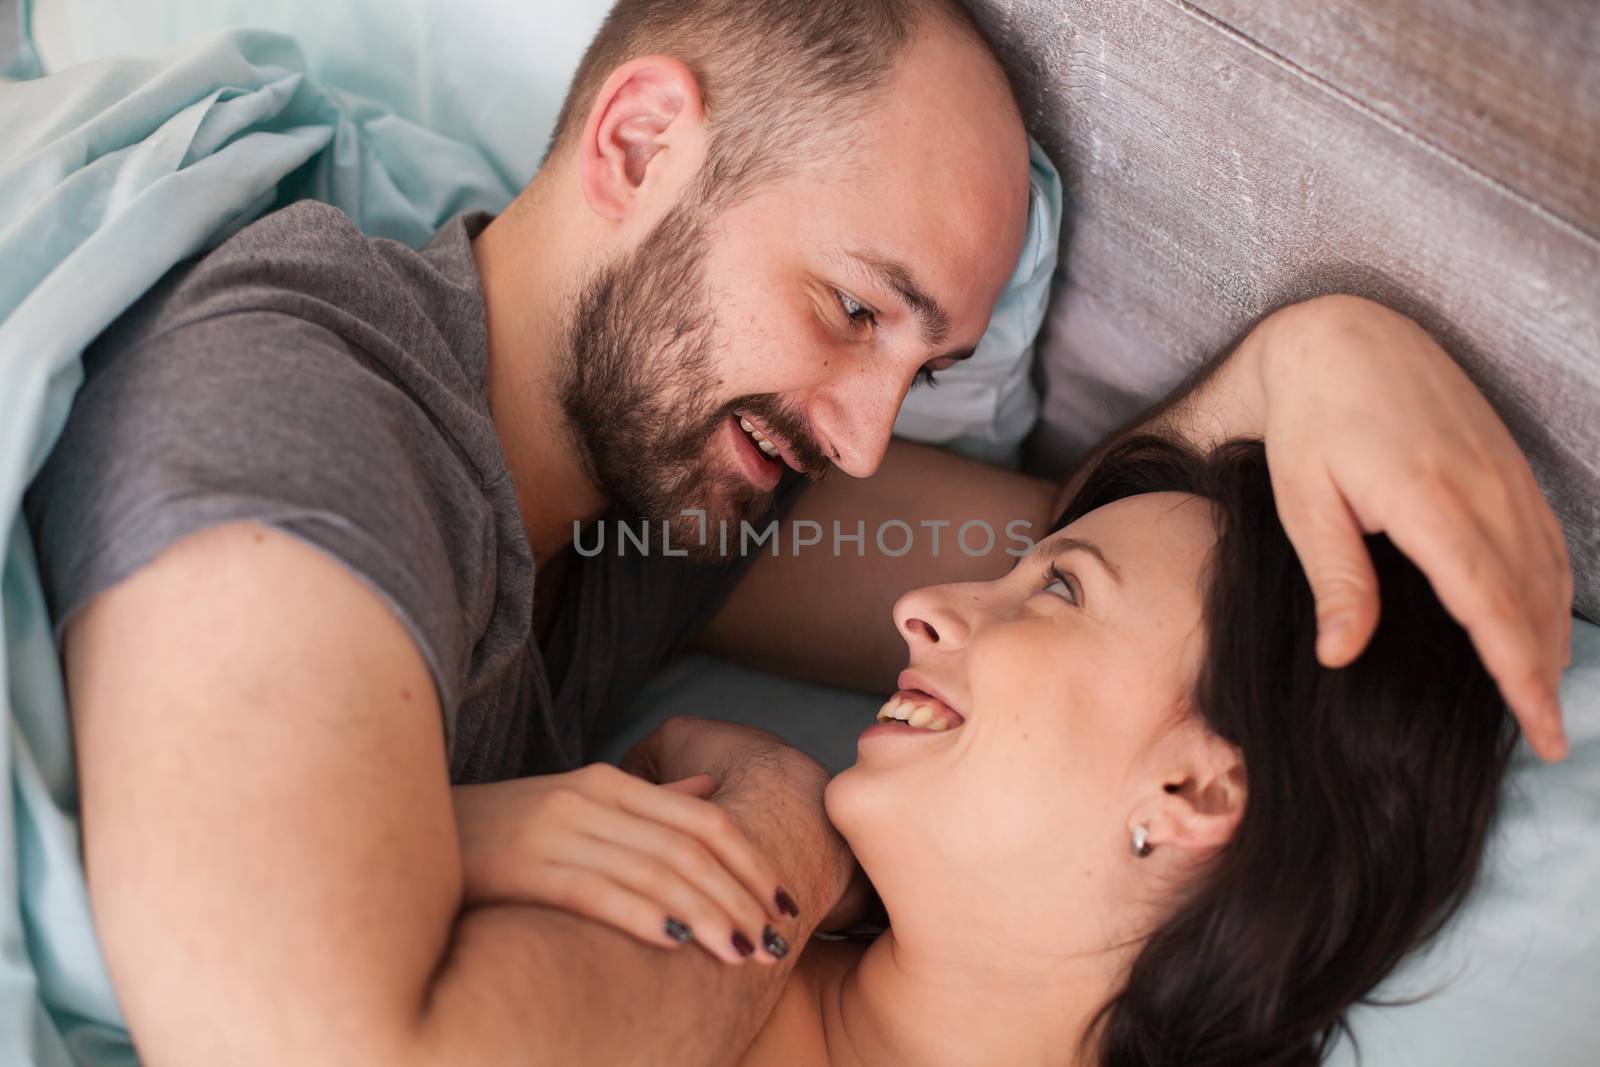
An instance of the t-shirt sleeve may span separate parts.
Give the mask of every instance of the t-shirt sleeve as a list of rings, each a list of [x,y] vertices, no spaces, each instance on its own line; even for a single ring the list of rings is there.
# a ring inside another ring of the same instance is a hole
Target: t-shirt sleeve
[[[88,603],[188,535],[221,523],[255,521],[281,530],[336,558],[379,595],[412,636],[433,677],[450,738],[470,649],[462,624],[464,604],[450,561],[487,543],[490,517],[472,514],[474,476],[420,408],[346,341],[322,327],[278,311],[239,311],[186,323],[122,349],[110,334],[85,355],[87,375],[61,437],[25,499],[57,634]]]

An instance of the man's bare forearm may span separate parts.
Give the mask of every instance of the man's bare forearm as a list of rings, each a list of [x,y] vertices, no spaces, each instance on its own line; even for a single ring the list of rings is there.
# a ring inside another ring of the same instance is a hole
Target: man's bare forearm
[[[545,907],[505,905],[469,910],[458,920],[448,953],[434,981],[418,1030],[422,1064],[482,1063],[711,1065],[735,1062],[767,1018],[805,942],[838,895],[848,854],[821,814],[821,787],[827,775],[816,767],[819,779],[803,790],[765,793],[747,789],[724,799],[732,815],[781,870],[801,910],[782,932],[792,947],[787,957],[776,963],[723,964],[692,945],[671,951],[647,946],[615,930],[567,912]]]
[[[1340,333],[1360,338],[1381,321],[1408,322],[1398,312],[1366,299],[1345,294],[1332,294],[1285,306],[1266,315],[1236,342],[1194,371],[1167,396],[1108,437],[1084,465],[1091,468],[1094,458],[1131,434],[1146,433],[1181,441],[1205,453],[1224,441],[1243,436],[1261,436],[1265,432],[1267,399],[1273,380],[1298,369],[1311,341]]]
[[[1268,314],[1235,343],[1195,370],[1165,398],[1147,409],[1109,436],[1087,457],[1059,493],[1058,504],[1064,505],[1104,453],[1132,434],[1149,434],[1180,442],[1205,453],[1232,438],[1264,435],[1268,381],[1274,372],[1267,355],[1269,351],[1293,355],[1298,331],[1313,329],[1358,329],[1364,317],[1394,313],[1363,299],[1344,295],[1330,295],[1287,306]]]
[[[424,1064],[482,1063],[707,1065],[731,1062],[751,1041],[773,1005],[792,966],[791,959],[772,965],[730,966],[693,947],[669,950],[650,948],[609,927],[554,909],[511,905],[472,910],[460,919],[451,953],[435,985],[423,1033]]]

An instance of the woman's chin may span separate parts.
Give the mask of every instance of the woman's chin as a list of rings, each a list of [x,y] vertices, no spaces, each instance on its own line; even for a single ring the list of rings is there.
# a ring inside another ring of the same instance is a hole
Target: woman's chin
[[[864,843],[871,836],[874,811],[881,806],[886,798],[876,775],[860,767],[859,763],[846,768],[829,781],[824,792],[824,810],[830,822],[859,857],[858,840]]]

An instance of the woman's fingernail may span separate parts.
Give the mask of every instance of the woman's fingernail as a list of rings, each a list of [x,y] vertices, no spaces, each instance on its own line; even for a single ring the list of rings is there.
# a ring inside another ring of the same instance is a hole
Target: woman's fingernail
[[[667,936],[679,944],[687,943],[692,937],[691,927],[675,918],[669,917],[664,922],[664,930]]]
[[[775,894],[775,902],[780,912],[792,917],[798,917],[799,913],[798,907],[785,889],[779,887]]]
[[[775,931],[769,924],[763,928],[762,945],[770,955],[776,959],[783,959],[789,953],[789,946],[785,939]]]
[[[746,936],[741,932],[735,931],[732,936],[732,944],[741,957],[749,957],[754,951],[754,946]]]

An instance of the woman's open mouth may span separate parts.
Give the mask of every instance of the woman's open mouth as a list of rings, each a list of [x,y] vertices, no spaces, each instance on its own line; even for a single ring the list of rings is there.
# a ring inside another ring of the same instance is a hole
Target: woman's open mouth
[[[915,689],[901,689],[891,696],[877,713],[877,724],[903,724],[911,729],[933,732],[944,732],[958,728],[966,721],[962,715],[934,696]]]

